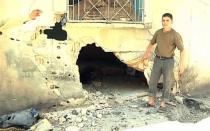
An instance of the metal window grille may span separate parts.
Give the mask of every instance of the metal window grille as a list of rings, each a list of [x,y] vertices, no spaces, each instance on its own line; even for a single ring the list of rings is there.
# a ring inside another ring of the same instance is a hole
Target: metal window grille
[[[68,0],[67,9],[68,18],[68,22],[81,22],[100,23],[144,23],[144,15],[145,17],[144,10],[144,0]]]

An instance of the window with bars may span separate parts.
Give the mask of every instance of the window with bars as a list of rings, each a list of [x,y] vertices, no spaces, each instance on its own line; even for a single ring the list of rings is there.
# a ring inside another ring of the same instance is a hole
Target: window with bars
[[[117,22],[122,23],[143,23],[144,21],[144,0],[69,0],[68,3],[67,7],[68,11],[68,21],[71,22],[100,22],[113,23]]]

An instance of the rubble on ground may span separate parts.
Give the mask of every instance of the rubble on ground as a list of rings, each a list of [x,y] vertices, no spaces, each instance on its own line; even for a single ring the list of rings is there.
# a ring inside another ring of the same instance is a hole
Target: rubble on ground
[[[50,108],[44,109],[40,111],[40,120],[31,127],[31,131],[38,131],[45,126],[45,130],[62,131],[104,131],[108,130],[115,131],[138,127],[166,121],[172,121],[189,122],[194,123],[199,121],[205,118],[210,116],[210,107],[209,103],[210,97],[206,95],[202,97],[196,98],[192,96],[176,96],[169,102],[167,102],[167,109],[164,111],[159,111],[159,106],[160,102],[158,98],[157,105],[154,107],[147,107],[146,104],[148,99],[148,95],[147,90],[138,93],[134,95],[125,95],[120,91],[111,87],[107,87],[106,83],[102,81],[104,83],[98,86],[94,86],[94,82],[83,87],[88,91],[84,92],[85,96],[85,100],[80,100],[73,98],[67,99],[56,105]],[[77,104],[81,101],[82,101],[82,104]]]

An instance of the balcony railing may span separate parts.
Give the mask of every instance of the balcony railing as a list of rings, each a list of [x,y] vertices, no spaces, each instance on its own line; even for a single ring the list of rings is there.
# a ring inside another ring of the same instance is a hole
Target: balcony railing
[[[68,17],[68,22],[81,22],[100,23],[102,22],[107,23],[144,23],[144,0],[69,0],[68,3],[67,7],[68,13],[67,11]]]

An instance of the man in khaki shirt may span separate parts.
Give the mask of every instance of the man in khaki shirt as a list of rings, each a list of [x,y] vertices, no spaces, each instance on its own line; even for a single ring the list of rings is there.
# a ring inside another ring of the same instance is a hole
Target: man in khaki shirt
[[[173,18],[172,14],[168,13],[166,13],[162,15],[162,24],[163,28],[156,31],[151,41],[147,48],[147,49],[142,58],[142,60],[148,59],[151,55],[151,53],[155,47],[155,52],[156,56],[154,60],[154,62],[150,78],[149,85],[149,97],[148,106],[150,106],[154,107],[156,103],[157,84],[160,78],[161,74],[163,75],[163,88],[160,106],[160,108],[165,108],[166,106],[165,102],[170,98],[170,95],[173,78],[174,60],[174,51],[177,47],[180,52],[179,74],[179,76],[183,73],[184,69],[184,48],[183,44],[182,39],[179,33],[176,32],[172,27]]]

